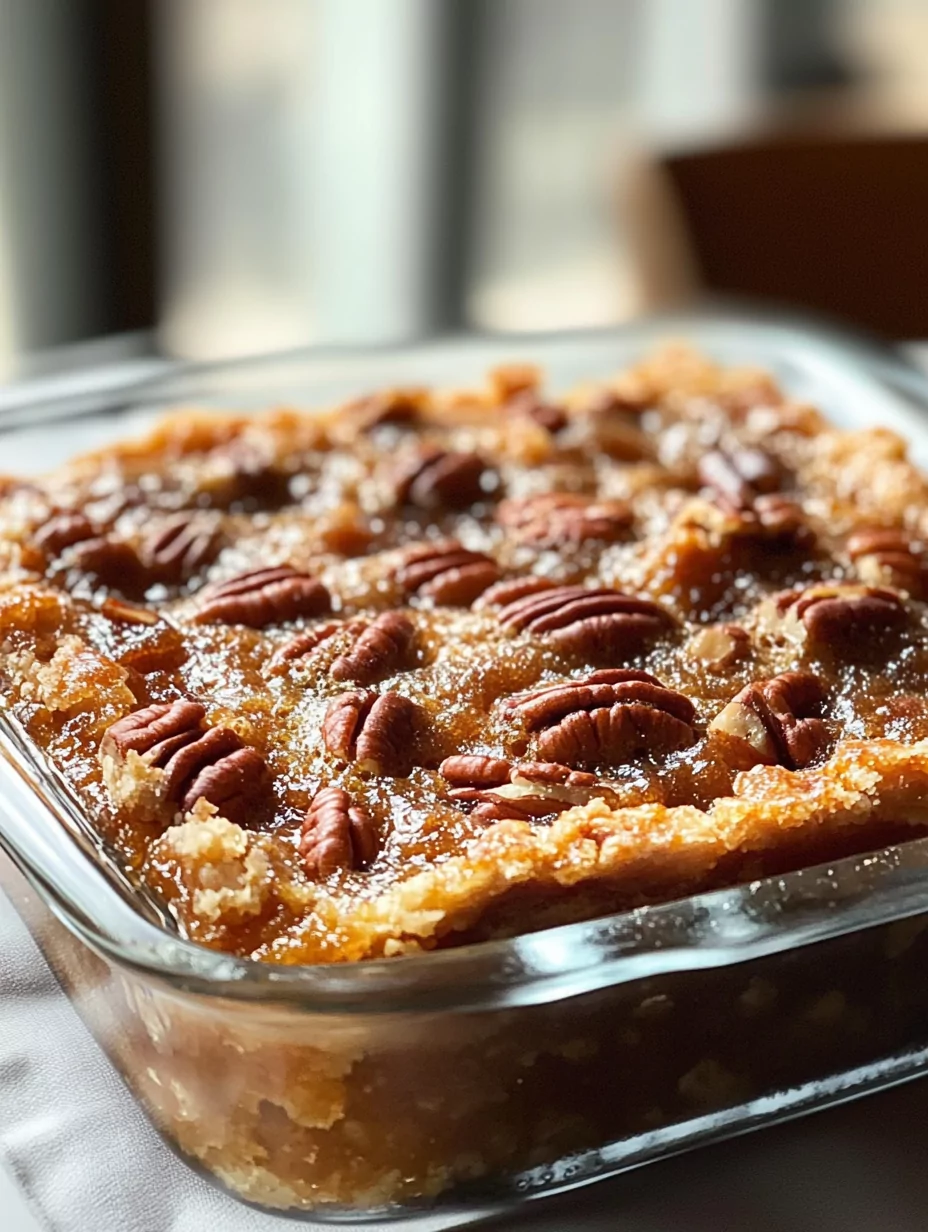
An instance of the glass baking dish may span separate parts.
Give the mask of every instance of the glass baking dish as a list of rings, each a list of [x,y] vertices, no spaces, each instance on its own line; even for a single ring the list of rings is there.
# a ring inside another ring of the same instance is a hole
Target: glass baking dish
[[[59,775],[0,711],[0,877],[81,1013],[161,1132],[193,1164],[247,1201],[293,1214],[346,1223],[440,1211],[461,1222],[916,1076],[928,1060],[928,839],[621,915],[418,957],[314,968],[261,965],[200,947],[180,937],[156,898],[135,888]],[[510,358],[541,363],[555,389],[621,368],[664,339],[684,339],[723,362],[764,366],[789,390],[847,426],[877,424],[904,432],[923,455],[928,391],[915,369],[871,344],[784,321],[722,315],[647,321],[615,332],[550,339],[455,339],[403,351],[299,354],[166,372],[126,386],[102,378],[48,401],[26,388],[6,392],[0,412],[3,469],[14,473],[47,468],[76,452],[136,431],[170,405],[247,409],[288,402],[310,408],[389,384],[473,384],[486,367]]]

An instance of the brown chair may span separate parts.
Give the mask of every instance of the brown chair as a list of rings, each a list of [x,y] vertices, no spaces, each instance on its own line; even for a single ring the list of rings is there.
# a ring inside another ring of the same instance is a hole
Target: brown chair
[[[627,215],[645,308],[675,307],[702,294],[749,297],[838,316],[893,338],[928,338],[928,137],[780,138],[736,146],[667,155],[628,180]]]

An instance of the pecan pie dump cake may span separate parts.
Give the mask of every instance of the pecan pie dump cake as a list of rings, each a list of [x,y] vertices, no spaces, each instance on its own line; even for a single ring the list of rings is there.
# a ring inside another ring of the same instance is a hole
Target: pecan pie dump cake
[[[5,480],[0,508],[2,670],[6,705],[77,790],[135,877],[164,898],[187,936],[213,947],[275,963],[320,963],[416,953],[612,912],[884,845],[928,827],[928,641],[928,486],[889,431],[839,432],[755,371],[725,371],[684,350],[670,350],[613,379],[553,400],[532,368],[498,369],[480,391],[389,390],[321,415],[282,410],[256,418],[179,412],[142,440],[108,447],[40,480]]]

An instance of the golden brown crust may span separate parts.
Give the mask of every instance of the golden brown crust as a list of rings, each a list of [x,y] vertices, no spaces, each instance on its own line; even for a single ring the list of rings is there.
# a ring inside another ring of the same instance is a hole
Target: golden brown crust
[[[725,881],[739,880],[738,866],[754,871],[786,852],[793,867],[803,865],[805,851],[818,853],[829,840],[837,844],[856,831],[878,837],[881,823],[909,823],[915,831],[928,824],[928,740],[909,747],[890,741],[845,743],[821,768],[801,772],[760,765],[737,777],[734,796],[718,799],[707,812],[688,806],[643,805],[636,808],[609,809],[600,798],[562,814],[550,826],[537,828],[526,822],[502,821],[488,828],[464,855],[415,876],[369,902],[359,905],[334,899],[324,905],[326,924],[338,929],[346,958],[380,957],[391,940],[416,941],[430,949],[454,933],[466,933],[495,905],[520,886],[561,891],[607,884],[617,910],[674,898],[709,884],[723,860],[734,866]],[[566,901],[563,912],[545,910],[546,925],[584,917],[583,899]],[[496,935],[511,935],[511,921],[504,921]]]

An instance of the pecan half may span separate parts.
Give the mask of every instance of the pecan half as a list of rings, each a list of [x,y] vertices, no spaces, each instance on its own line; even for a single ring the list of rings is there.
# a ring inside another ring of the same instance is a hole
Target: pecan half
[[[643,431],[640,425],[641,414],[656,401],[646,394],[625,396],[614,390],[600,389],[591,393],[579,409],[581,418],[597,449],[618,462],[635,462],[655,458],[654,437]]]
[[[254,628],[261,628],[269,624],[290,621],[302,616],[317,616],[331,609],[331,597],[325,586],[316,579],[287,565],[252,570],[205,588],[199,596],[199,609],[194,618],[199,623],[239,624]]]
[[[438,773],[455,788],[469,788],[482,789],[496,787],[519,780],[548,785],[562,784],[573,787],[590,787],[596,784],[596,775],[576,771],[563,764],[547,762],[525,762],[514,764],[506,759],[474,754],[458,754],[446,758],[439,766]]]
[[[749,633],[742,627],[733,623],[722,623],[703,627],[693,634],[687,645],[689,655],[699,660],[707,671],[722,671],[750,655],[751,639]]]
[[[708,451],[699,459],[698,470],[700,482],[735,509],[748,509],[759,495],[778,492],[784,479],[782,467],[778,461],[762,449],[750,447],[741,447],[730,451],[718,449]]]
[[[586,788],[595,786],[597,782],[596,775],[575,770],[566,765],[554,762],[522,762],[515,766],[511,777],[513,782],[521,780],[539,784]]]
[[[111,596],[104,600],[99,609],[102,615],[110,621],[131,624],[150,626],[158,624],[160,618],[157,612],[135,604],[131,604]]]
[[[370,683],[401,668],[407,660],[415,639],[415,627],[408,617],[399,612],[386,612],[381,614],[369,625],[363,628],[351,649],[334,660],[330,668],[330,675],[337,681],[354,681],[361,684]]]
[[[99,531],[85,514],[71,510],[61,510],[53,514],[33,532],[33,541],[36,546],[48,554],[54,556],[76,543],[96,537]]]
[[[133,593],[144,589],[144,584],[147,579],[143,565],[134,547],[128,542],[108,534],[77,542],[67,549],[64,559],[70,568],[75,568],[91,580],[124,593]]]
[[[334,636],[350,627],[353,622],[336,621],[327,622],[299,633],[279,647],[270,658],[268,666],[273,670],[283,669],[288,663],[309,658],[312,653]]]
[[[454,539],[438,543],[417,545],[408,551],[396,574],[398,583],[408,593],[432,599],[435,604],[446,606],[467,606],[500,579],[500,570],[495,561],[484,553],[467,550]]]
[[[499,524],[509,529],[520,542],[539,547],[562,547],[575,546],[588,541],[611,543],[624,538],[632,520],[631,510],[624,502],[597,499],[573,493],[543,493],[535,496],[504,501],[497,511],[496,519]]]
[[[457,804],[474,804],[470,816],[487,821],[510,820],[538,820],[544,818],[551,818],[574,806],[570,800],[560,800],[552,796],[541,796],[521,795],[510,797],[492,791],[467,788],[454,789],[450,794]]]
[[[200,500],[209,500],[211,506],[242,512],[263,509],[277,509],[293,501],[290,483],[293,476],[287,459],[279,456],[272,436],[259,430],[253,433],[247,429],[219,443],[210,453],[208,468],[213,475],[208,491],[201,492]]]
[[[368,432],[380,427],[413,427],[420,421],[422,406],[428,395],[428,390],[417,388],[398,388],[377,393],[351,404],[346,410],[350,419],[359,431]]]
[[[412,505],[428,511],[442,508],[463,509],[488,497],[493,475],[483,458],[472,452],[449,452],[436,447],[428,447],[421,450],[401,467],[395,478],[395,490],[398,503]]]
[[[872,527],[857,530],[847,540],[847,551],[861,578],[866,583],[876,584],[887,582],[917,597],[924,597],[928,587],[928,561],[923,550],[912,541],[901,529]]]
[[[205,708],[198,703],[186,699],[170,703],[158,703],[124,717],[108,728],[101,744],[101,755],[125,757],[131,750],[143,755],[148,764],[162,769],[165,774],[165,797],[187,812],[202,798],[215,805],[228,820],[244,825],[253,806],[267,789],[267,769],[263,757],[229,728],[204,728]]]
[[[741,447],[731,451],[713,450],[702,456],[698,468],[700,480],[713,497],[716,507],[738,523],[731,533],[782,542],[791,547],[808,546],[815,536],[806,520],[803,508],[796,500],[779,492],[786,475],[780,462],[759,448]]]
[[[557,587],[557,583],[547,578],[536,576],[505,579],[488,588],[474,603],[475,610],[490,607],[504,607],[517,601],[545,591],[551,591]]]
[[[846,653],[853,651],[864,653],[880,648],[885,638],[898,635],[907,624],[907,611],[903,599],[894,591],[870,587],[825,584],[782,593],[775,598],[776,611],[801,623],[810,641],[839,648]]]
[[[756,681],[743,688],[709,725],[709,731],[720,731],[748,743],[765,763],[782,765],[790,769],[800,769],[810,764],[827,744],[828,732],[824,722],[814,713],[824,701],[825,691],[821,681],[812,673],[796,671],[784,673],[765,681]]]
[[[254,806],[265,793],[267,784],[267,769],[263,757],[254,748],[242,744],[236,734],[229,729],[213,728],[194,743],[180,750],[164,767],[169,776],[170,789],[179,800],[182,811],[190,811],[201,797],[212,803],[229,820],[242,825],[246,824]]]
[[[124,758],[131,750],[143,755],[166,741],[185,734],[192,740],[201,729],[206,712],[200,703],[183,699],[170,703],[158,703],[130,714],[118,720],[107,729],[101,745],[101,751],[104,756],[115,755]]]
[[[500,758],[474,754],[457,754],[447,758],[438,766],[438,773],[454,787],[467,788],[481,788],[499,786],[510,781],[513,765],[510,761]]]
[[[589,799],[588,790],[595,787],[598,781],[595,775],[574,770],[563,764],[544,762],[527,762],[514,765],[504,760],[486,757],[463,755],[447,759],[438,770],[453,785],[449,796],[459,804],[473,805],[471,816],[489,821],[506,819],[525,820],[551,819],[566,810]],[[531,788],[537,784],[538,794],[533,794]],[[580,794],[569,789],[585,789]]]
[[[796,546],[808,546],[814,538],[813,531],[806,521],[804,510],[794,499],[778,494],[769,494],[756,497],[751,510],[739,513],[742,522],[741,533],[760,534],[764,539],[787,540]]]
[[[566,652],[582,654],[592,658],[620,656],[635,652],[644,642],[656,638],[672,624],[670,616],[654,602],[605,588],[589,589],[578,586],[565,586],[543,591],[508,604],[499,611],[499,621],[505,628],[546,637]]]
[[[353,558],[367,554],[375,537],[370,521],[355,500],[345,500],[326,510],[314,519],[313,530],[324,550],[348,558]]]
[[[393,777],[407,777],[412,767],[412,743],[421,713],[420,708],[408,698],[392,692],[379,695],[361,690],[348,692],[333,700],[327,708],[322,727],[323,740],[328,751],[343,761],[356,762],[362,771]]]
[[[519,720],[528,732],[537,734],[536,749],[543,759],[573,765],[621,764],[640,752],[662,754],[691,746],[696,740],[694,707],[687,697],[665,686],[651,674],[635,670],[607,669],[577,680],[551,686],[511,698],[504,708],[505,716]]]
[[[302,824],[298,849],[309,877],[325,878],[342,869],[349,870],[363,868],[372,863],[378,851],[379,843],[376,828],[367,811],[354,804],[349,794],[339,787],[331,786],[322,789],[315,794]]]
[[[218,553],[221,541],[220,530],[215,520],[201,513],[181,512],[169,518],[143,538],[140,555],[147,567],[165,580],[174,582],[185,580],[212,562]]]
[[[508,399],[504,408],[508,415],[529,419],[554,436],[566,427],[569,421],[567,413],[563,407],[541,399],[535,390],[526,389]]]

